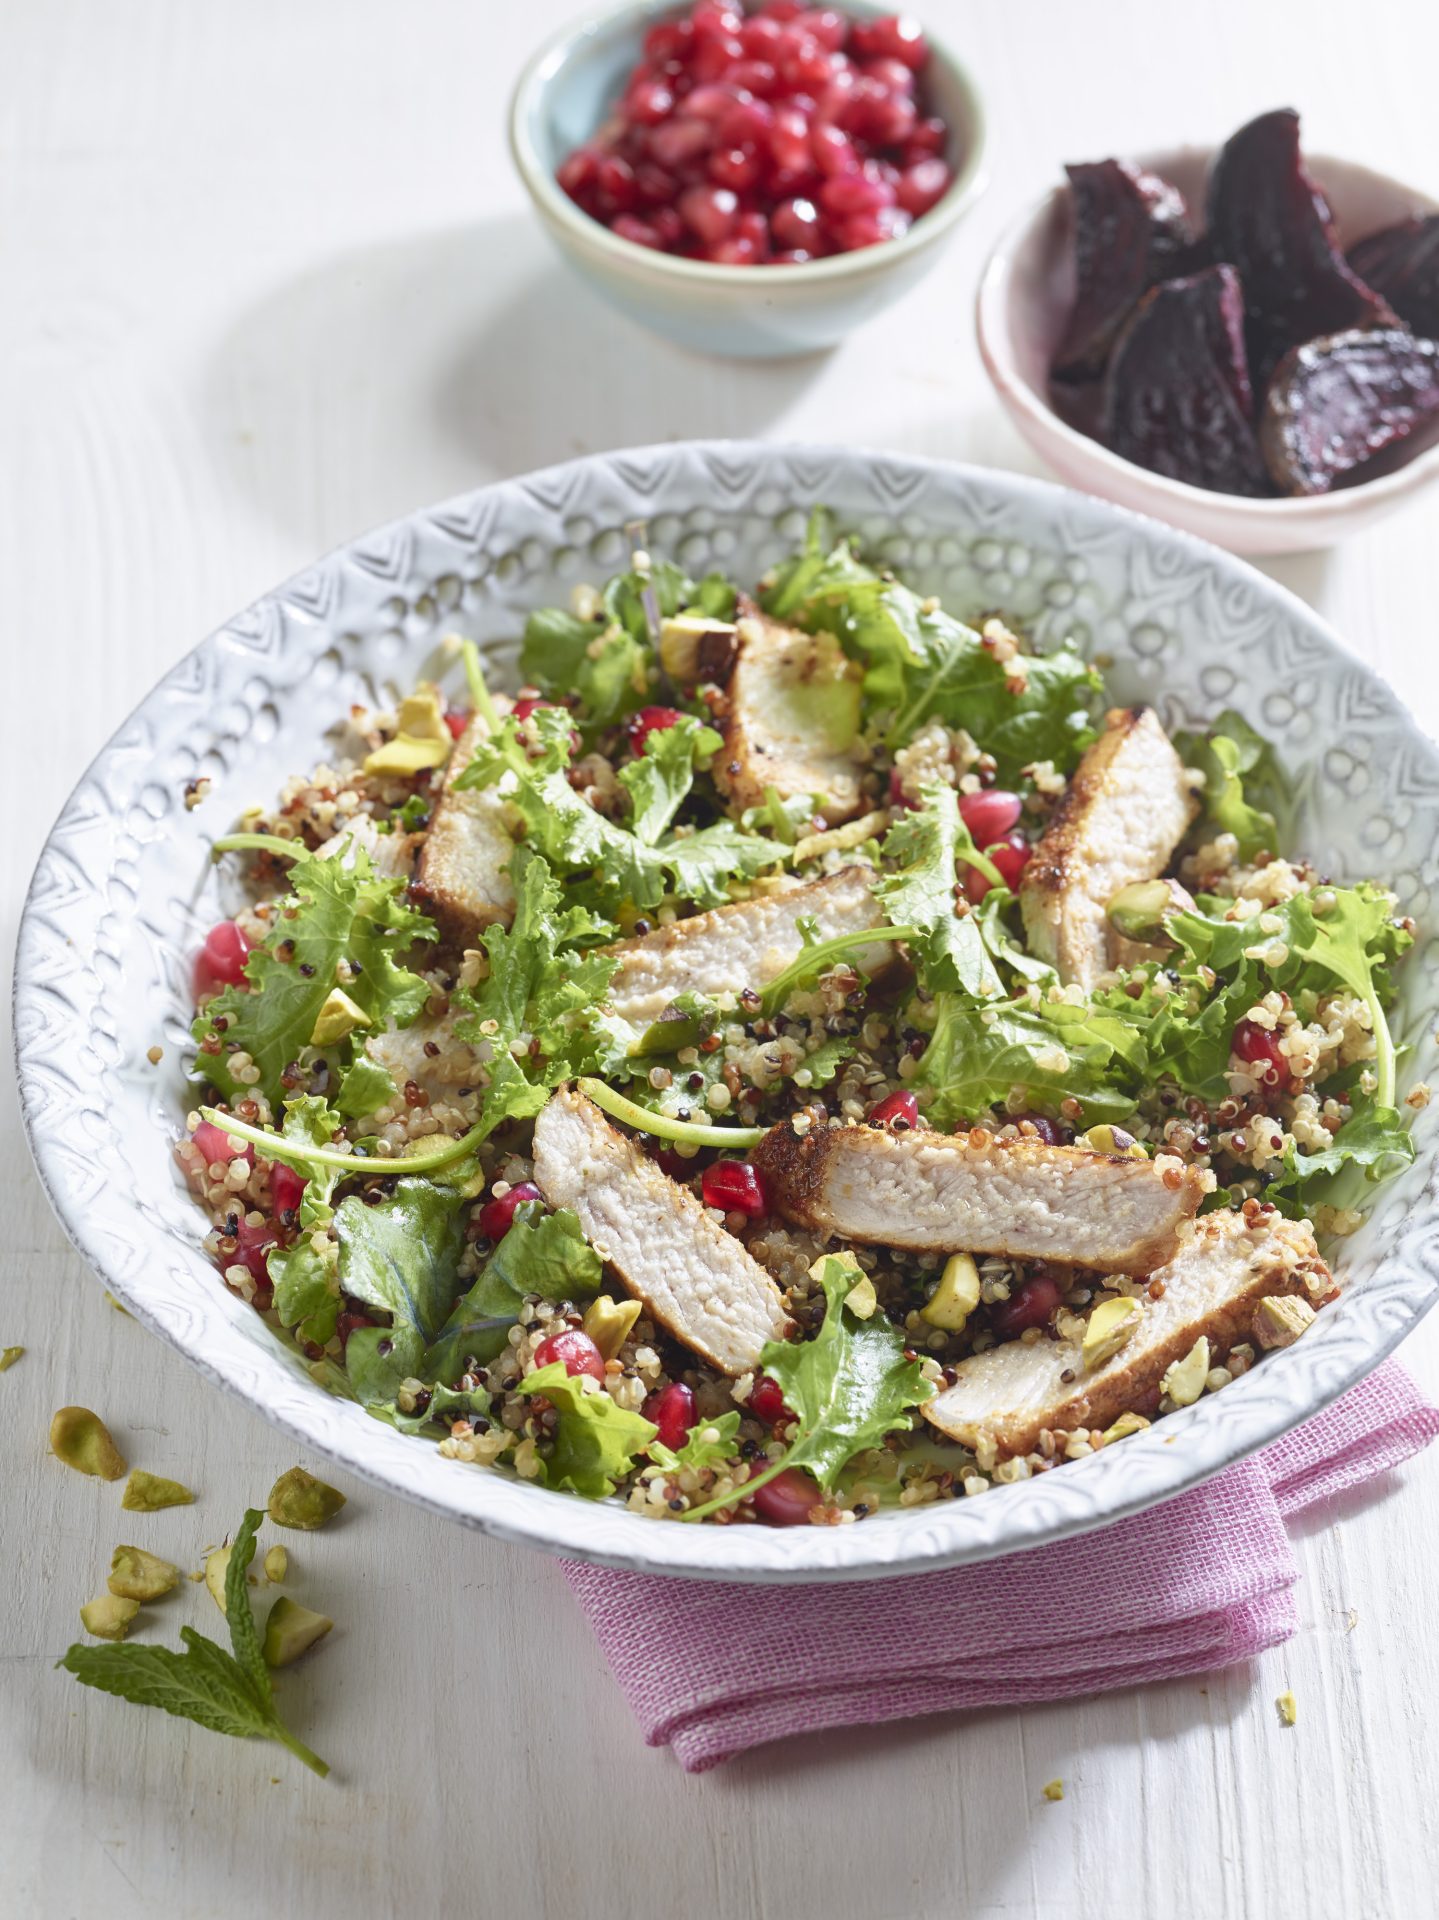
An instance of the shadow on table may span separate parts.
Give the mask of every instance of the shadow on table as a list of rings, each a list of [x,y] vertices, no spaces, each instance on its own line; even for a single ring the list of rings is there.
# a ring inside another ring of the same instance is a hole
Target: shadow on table
[[[676,348],[608,308],[560,263],[533,222],[516,215],[438,231],[338,256],[287,282],[234,321],[211,358],[201,398],[211,447],[228,480],[283,532],[322,547],[378,521],[485,480],[613,446],[689,437],[753,435],[773,429],[824,363],[824,356],[748,364],[737,379],[733,365]]]

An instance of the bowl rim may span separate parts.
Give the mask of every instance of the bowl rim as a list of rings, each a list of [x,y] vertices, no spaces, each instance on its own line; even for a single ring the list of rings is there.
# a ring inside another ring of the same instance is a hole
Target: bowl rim
[[[1227,515],[1267,525],[1275,532],[1373,509],[1403,497],[1439,473],[1439,443],[1424,449],[1389,474],[1320,495],[1253,499],[1198,487],[1153,472],[1126,459],[1066,422],[1019,369],[1010,317],[1013,300],[1012,280],[1014,257],[1069,189],[1061,180],[1021,208],[1003,229],[986,259],[975,297],[975,333],[986,374],[1002,399],[1029,421],[1037,438],[1057,443],[1097,474],[1112,474],[1129,488],[1150,492],[1155,503],[1170,502],[1173,510]],[[1439,200],[1363,163],[1328,153],[1305,151],[1305,163],[1322,187],[1324,172],[1337,168],[1406,198],[1416,213],[1439,213]],[[1187,143],[1137,154],[1133,164],[1162,175],[1178,161],[1208,163],[1219,149],[1216,145]]]
[[[591,476],[654,500],[672,475],[702,463],[709,485],[730,471],[874,467],[865,451],[831,445],[721,440],[665,443],[590,455],[479,488],[393,520],[302,569],[197,644],[155,684],[100,749],[69,795],[41,851],[20,918],[13,989],[13,1027],[23,1123],[41,1184],[70,1242],[101,1283],[211,1381],[336,1467],[452,1521],[562,1558],[676,1576],[775,1584],[882,1578],[978,1562],[1088,1533],[1190,1489],[1318,1412],[1371,1371],[1439,1300],[1439,1154],[1430,1158],[1424,1199],[1388,1232],[1364,1291],[1351,1294],[1352,1314],[1233,1384],[1219,1418],[1212,1395],[1126,1442],[1123,1458],[1098,1456],[1072,1477],[1045,1477],[1005,1487],[996,1502],[960,1501],[882,1517],[867,1528],[723,1529],[657,1525],[651,1518],[482,1473],[448,1480],[415,1469],[428,1450],[308,1381],[282,1405],[260,1393],[200,1342],[199,1331],[230,1299],[217,1289],[181,1310],[150,1297],[144,1260],[126,1272],[94,1190],[91,1162],[77,1175],[70,1115],[55,1094],[64,1069],[78,1098],[72,1034],[58,1064],[46,1020],[67,1003],[56,954],[75,947],[67,916],[105,896],[110,877],[77,861],[76,839],[88,849],[97,809],[117,821],[147,708],[171,700],[186,710],[212,696],[207,669],[254,672],[257,654],[334,637],[343,596],[326,596],[338,579],[379,608],[396,583],[374,557],[424,537],[448,559],[493,525],[502,504],[576,503]],[[992,506],[1034,504],[1049,525],[1069,534],[1097,517],[1105,535],[1163,544],[1170,558],[1251,588],[1318,638],[1332,660],[1357,666],[1439,786],[1439,751],[1378,671],[1356,657],[1327,623],[1291,591],[1212,544],[1135,512],[1041,479],[908,454],[887,461],[911,480],[988,490]],[[182,1249],[189,1283],[215,1278],[197,1239]],[[277,1341],[263,1366],[267,1387],[295,1378]],[[137,1211],[128,1193],[115,1206]]]
[[[692,260],[627,241],[581,209],[564,192],[535,149],[528,127],[530,110],[577,46],[631,16],[637,23],[677,11],[676,0],[621,0],[607,10],[578,17],[552,34],[529,59],[512,89],[507,115],[509,150],[522,183],[541,214],[620,268],[642,268],[695,288],[759,286],[772,298],[775,288],[792,282],[808,287],[875,274],[922,252],[945,235],[983,190],[987,176],[988,124],[981,92],[968,67],[926,26],[932,58],[942,63],[963,100],[971,131],[968,146],[943,197],[896,240],[813,261],[790,264],[767,263],[744,267]],[[883,11],[877,0],[844,0],[847,6],[869,14]]]

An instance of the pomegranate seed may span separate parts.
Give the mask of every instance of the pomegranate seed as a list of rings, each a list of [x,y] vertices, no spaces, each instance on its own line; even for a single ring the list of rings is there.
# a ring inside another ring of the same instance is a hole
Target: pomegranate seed
[[[825,181],[819,192],[819,202],[825,213],[841,218],[856,214],[871,213],[894,204],[895,196],[894,190],[868,170],[861,169],[851,173],[836,174]]]
[[[1021,801],[1017,795],[1000,789],[993,789],[984,792],[962,795],[959,802],[959,814],[977,846],[987,846],[998,841],[1015,827],[1021,815]]]
[[[714,141],[714,129],[708,122],[685,115],[670,121],[654,129],[649,140],[649,154],[661,167],[674,171],[708,151]]]
[[[374,1325],[366,1314],[352,1310],[341,1311],[337,1318],[336,1331],[341,1342],[342,1352],[347,1345],[349,1338],[354,1331]]]
[[[741,44],[746,55],[755,58],[770,59],[784,38],[781,23],[772,17],[761,14],[746,20],[740,30]]]
[[[225,1264],[244,1264],[258,1282],[268,1282],[267,1252],[278,1240],[278,1232],[272,1222],[256,1227],[242,1221],[237,1231],[237,1250]]]
[[[828,84],[834,70],[832,55],[817,42],[806,38],[788,57],[782,59],[780,66],[780,77],[786,88],[792,93],[823,90]]]
[[[1048,1274],[1035,1274],[1025,1281],[1009,1300],[996,1304],[991,1311],[991,1323],[994,1331],[1002,1339],[1009,1339],[1028,1329],[1046,1324],[1062,1300],[1060,1285]]]
[[[652,733],[668,730],[677,724],[683,716],[679,710],[666,706],[654,705],[642,708],[629,719],[626,729],[631,751],[638,756],[644,753],[646,742]]]
[[[661,1147],[656,1144],[646,1149],[656,1165],[672,1179],[687,1180],[694,1170],[693,1161],[688,1161],[674,1149]]]
[[[811,38],[828,51],[837,52],[843,48],[849,34],[849,23],[840,12],[832,8],[819,8],[804,11],[798,15],[796,23]]]
[[[594,191],[602,212],[612,215],[628,211],[634,204],[636,193],[634,173],[627,161],[617,155],[607,154],[598,163],[595,174]]]
[[[779,78],[774,67],[767,61],[754,59],[740,61],[732,67],[726,75],[726,82],[730,86],[762,99],[772,98],[778,90]]]
[[[1016,830],[1008,834],[1000,841],[983,846],[982,851],[998,871],[1010,891],[1015,889],[1033,851],[1022,833]],[[970,900],[977,903],[985,897],[992,885],[987,876],[966,865],[961,874],[964,891]]]
[[[812,252],[804,247],[777,251],[770,256],[773,264],[802,264],[820,256],[818,251]]]
[[[913,130],[905,144],[904,161],[907,166],[928,155],[943,155],[948,144],[948,131],[944,122],[936,117],[928,117],[920,121]]]
[[[754,1381],[748,1401],[748,1411],[765,1425],[773,1427],[779,1422],[792,1420],[793,1416],[785,1404],[781,1388],[771,1377],[761,1374]]]
[[[202,1157],[205,1166],[227,1163],[236,1158],[244,1158],[253,1163],[254,1151],[250,1144],[242,1144],[237,1151],[230,1143],[231,1137],[220,1127],[207,1121],[201,1121],[191,1136]]]
[[[898,204],[915,218],[931,210],[947,190],[951,179],[950,171],[946,163],[938,157],[920,159],[903,171],[897,190]]]
[[[714,82],[721,79],[742,54],[742,47],[738,38],[729,34],[707,33],[697,36],[693,54],[689,63],[691,71],[698,82]]]
[[[812,128],[810,142],[814,163],[826,175],[858,173],[860,165],[859,156],[849,136],[839,127],[827,122],[817,122]]]
[[[272,1207],[277,1215],[292,1212],[299,1207],[307,1179],[285,1162],[272,1162],[270,1166],[270,1183]]]
[[[1261,1067],[1261,1077],[1275,1085],[1281,1084],[1289,1078],[1289,1065],[1276,1033],[1262,1028],[1248,1020],[1241,1020],[1234,1029],[1231,1043],[1233,1055],[1245,1063]]]
[[[673,1451],[679,1451],[697,1420],[695,1397],[691,1388],[682,1382],[675,1381],[646,1398],[642,1410],[643,1416],[658,1428],[657,1437],[662,1444]]]
[[[761,11],[770,18],[780,22],[791,22],[798,18],[803,11],[803,0],[767,0]]]
[[[705,1170],[700,1185],[705,1206],[742,1213],[750,1218],[760,1217],[768,1211],[768,1197],[761,1176],[750,1162],[737,1160],[719,1160]]]
[[[539,697],[524,697],[515,701],[513,709],[514,718],[521,723],[530,718],[535,711],[546,708],[554,709],[559,707],[559,703]]]
[[[838,222],[833,229],[834,236],[841,249],[847,251],[883,243],[899,237],[908,230],[910,221],[908,216],[895,207],[882,207],[870,212],[854,214]]]
[[[738,211],[737,195],[730,189],[714,186],[688,188],[680,197],[678,207],[683,218],[706,246],[715,247],[731,234]]]
[[[747,236],[736,234],[727,239],[705,249],[705,258],[713,263],[732,266],[757,264],[762,252],[756,242]]]
[[[617,236],[634,244],[657,250],[663,249],[659,231],[655,224],[636,215],[625,213],[615,218],[611,225],[611,231]]]
[[[892,1127],[901,1122],[904,1128],[914,1129],[919,1125],[919,1109],[916,1095],[907,1091],[896,1091],[884,1097],[871,1108],[866,1117],[868,1124],[885,1127]]]
[[[777,166],[797,172],[805,170],[810,162],[810,124],[806,116],[791,103],[777,109],[769,133],[770,154]]]
[[[599,157],[592,149],[582,147],[577,149],[563,161],[557,171],[557,180],[562,189],[573,198],[580,199],[593,185]]]
[[[793,199],[781,203],[776,209],[771,220],[773,239],[781,248],[796,249],[810,249],[816,246],[820,239],[821,230],[818,212],[813,203],[804,199]]]
[[[470,715],[468,711],[451,709],[444,716],[446,725],[453,739],[460,740],[469,722]]]
[[[605,1376],[605,1360],[594,1341],[579,1328],[565,1329],[543,1340],[534,1351],[533,1366],[536,1371],[555,1362],[563,1363],[567,1376],[587,1375],[602,1383]]]
[[[773,1526],[788,1526],[808,1523],[809,1511],[822,1500],[819,1487],[808,1473],[798,1468],[786,1468],[754,1492],[751,1497],[757,1515],[766,1524]]]
[[[739,193],[747,192],[759,179],[761,172],[761,162],[756,152],[751,148],[736,147],[716,151],[711,155],[708,166],[709,175],[715,183]]]
[[[774,110],[765,100],[735,100],[718,123],[716,131],[721,144],[728,148],[748,148],[767,141],[774,118]]]
[[[478,1218],[481,1235],[496,1243],[503,1238],[509,1230],[519,1207],[529,1202],[542,1201],[540,1190],[532,1182],[522,1181],[510,1187],[504,1196],[489,1199],[480,1210]]]
[[[921,27],[912,17],[896,15],[856,21],[851,30],[851,44],[854,54],[861,59],[894,59],[913,71],[919,71],[927,61],[929,51]]]
[[[662,81],[650,78],[640,80],[632,86],[625,96],[623,111],[628,118],[643,126],[656,126],[663,122],[672,111],[675,103],[674,92]]]
[[[860,71],[867,77],[874,80],[891,94],[912,95],[915,84],[915,76],[912,70],[899,61],[886,57],[878,57],[864,62]]]
[[[905,792],[901,773],[897,767],[892,767],[889,776],[888,794],[890,806],[907,810],[917,810],[918,803]]]
[[[684,58],[692,41],[694,29],[689,20],[661,22],[649,30],[644,39],[644,52],[649,61],[657,65]]]
[[[196,998],[207,997],[224,986],[241,984],[245,977],[245,962],[254,945],[235,921],[222,921],[212,928],[206,936],[196,960],[194,977]]]

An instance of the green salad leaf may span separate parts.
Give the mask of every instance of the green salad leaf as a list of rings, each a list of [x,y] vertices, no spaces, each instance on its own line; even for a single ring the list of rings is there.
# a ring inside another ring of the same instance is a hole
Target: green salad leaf
[[[212,1082],[227,1098],[248,1095],[253,1087],[232,1078],[229,1062],[236,1047],[246,1053],[260,1072],[259,1088],[277,1109],[286,1095],[281,1073],[310,1043],[317,1019],[344,962],[354,971],[343,989],[377,1028],[408,1025],[422,1010],[430,990],[424,979],[401,964],[399,956],[418,941],[433,938],[433,923],[405,903],[405,882],[377,875],[363,849],[353,849],[353,866],[300,849],[294,853],[290,889],[265,941],[247,958],[245,986],[228,986],[199,1013],[191,1031],[202,1046],[195,1065],[196,1077]],[[203,1052],[204,1041],[223,1033],[221,1051]],[[342,1060],[354,1053],[354,1036],[334,1050]]]
[[[530,615],[525,628],[519,665],[525,681],[553,698],[579,694],[586,723],[597,729],[609,727],[637,710],[647,699],[652,652],[642,636],[637,638],[621,626],[609,621],[583,620],[563,609],[542,609]]]
[[[1174,744],[1184,763],[1205,774],[1202,823],[1212,833],[1232,832],[1238,839],[1240,858],[1248,860],[1261,850],[1277,853],[1279,838],[1275,813],[1257,802],[1267,800],[1272,808],[1283,804],[1284,789],[1271,746],[1237,713],[1226,710],[1206,732],[1176,734]]]
[[[622,767],[617,777],[631,798],[630,830],[646,847],[654,847],[667,831],[692,788],[696,766],[706,766],[723,744],[720,733],[689,715],[683,715],[672,726],[651,731],[646,738],[642,755]]]
[[[456,1302],[436,1340],[425,1353],[417,1375],[423,1379],[450,1383],[459,1378],[469,1357],[486,1366],[502,1350],[525,1295],[537,1295],[553,1301],[576,1299],[598,1292],[603,1265],[585,1239],[577,1216],[567,1209],[545,1215],[537,1203],[529,1202],[517,1208],[512,1224],[467,1292]]]
[[[658,1429],[641,1415],[623,1410],[607,1393],[585,1391],[585,1376],[569,1377],[562,1362],[556,1361],[530,1374],[518,1383],[516,1392],[548,1399],[558,1417],[552,1452],[543,1463],[543,1483],[551,1487],[571,1489],[587,1498],[606,1498],[656,1437]]]
[[[1332,903],[1317,914],[1313,894],[1299,894],[1288,905],[1286,941],[1291,953],[1339,980],[1366,1003],[1375,1040],[1376,1106],[1391,1109],[1395,1098],[1396,1054],[1383,1003],[1387,988],[1387,966],[1412,944],[1412,936],[1394,924],[1394,898],[1380,887],[1364,884],[1354,888],[1333,890]]]
[[[906,924],[921,930],[921,937],[908,942],[921,981],[930,991],[961,990],[981,1000],[1001,995],[1004,987],[985,941],[982,925],[971,912],[961,917],[956,908],[957,862],[988,864],[976,850],[960,816],[956,791],[937,783],[923,788],[921,808],[901,816],[890,829],[882,851],[898,865],[877,881],[874,890],[894,925]]]
[[[362,1120],[395,1097],[395,1084],[388,1070],[366,1052],[359,1052],[341,1078],[334,1103],[339,1113],[347,1119]]]
[[[335,1243],[327,1240],[323,1253],[313,1244],[313,1236],[333,1220],[331,1201],[340,1171],[319,1163],[311,1168],[300,1197],[297,1236],[291,1247],[272,1247],[267,1256],[267,1269],[274,1291],[274,1307],[283,1326],[298,1327],[301,1339],[322,1347],[333,1336],[339,1309]],[[322,1098],[307,1096],[287,1102],[282,1130],[283,1137],[325,1147],[339,1130],[339,1117]]]
[[[393,1193],[371,1204],[352,1194],[335,1211],[339,1285],[344,1292],[391,1317],[390,1326],[357,1328],[350,1334],[345,1351],[346,1371],[357,1397],[365,1403],[392,1401],[403,1379],[418,1376],[427,1349],[438,1340],[456,1298],[458,1261],[463,1245],[462,1209],[466,1196],[460,1187],[414,1177],[400,1179]]]
[[[963,995],[941,994],[935,998],[935,1028],[911,1085],[931,1092],[925,1118],[942,1131],[981,1118],[991,1106],[1004,1107],[1017,1090],[1025,1109],[1058,1114],[1063,1100],[1079,1101],[1085,1124],[1122,1121],[1134,1112],[1145,1059],[1143,1039],[1120,1018],[1099,1008],[1059,1002],[1033,1008],[1012,1002],[979,1007]]]
[[[924,1376],[920,1360],[905,1358],[905,1335],[880,1312],[861,1320],[844,1303],[862,1272],[850,1254],[824,1255],[818,1278],[826,1300],[825,1319],[812,1341],[766,1343],[759,1368],[779,1385],[796,1420],[785,1456],[736,1491],[691,1511],[685,1518],[695,1520],[747,1495],[788,1467],[806,1467],[826,1493],[832,1490],[845,1466],[855,1455],[880,1444],[888,1434],[912,1428],[914,1410],[932,1397],[935,1389]]]
[[[736,1409],[713,1420],[700,1420],[691,1428],[684,1444],[677,1452],[656,1440],[650,1443],[648,1453],[650,1460],[670,1471],[689,1469],[700,1471],[715,1469],[735,1458],[738,1452],[738,1430],[741,1416]]]
[[[104,1646],[72,1645],[58,1665],[85,1684],[137,1704],[153,1706],[217,1732],[238,1737],[258,1736],[279,1742],[322,1778],[329,1766],[286,1728],[276,1709],[270,1672],[265,1664],[249,1598],[247,1574],[254,1552],[255,1535],[265,1516],[258,1510],[248,1510],[231,1546],[225,1581],[225,1608],[233,1654],[187,1625],[180,1630],[184,1653],[154,1645],[131,1643]]]

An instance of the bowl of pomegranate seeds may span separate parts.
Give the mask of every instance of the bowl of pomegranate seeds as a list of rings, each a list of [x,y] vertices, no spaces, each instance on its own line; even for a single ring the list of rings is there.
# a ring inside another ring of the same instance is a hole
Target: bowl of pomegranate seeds
[[[1020,218],[996,247],[981,283],[976,314],[982,357],[1000,398],[1026,441],[1068,482],[1247,554],[1319,548],[1372,522],[1439,475],[1439,204],[1357,163],[1301,152],[1298,114],[1282,108],[1256,117],[1221,146],[1069,166],[1068,181]]]
[[[963,67],[910,18],[863,6],[839,8],[772,0],[748,11],[729,0],[699,0],[688,8],[632,4],[571,29],[541,49],[520,78],[511,106],[511,146],[520,175],[547,229],[571,265],[612,305],[685,346],[741,357],[793,355],[831,346],[918,281],[981,187],[985,127],[978,95]]]

